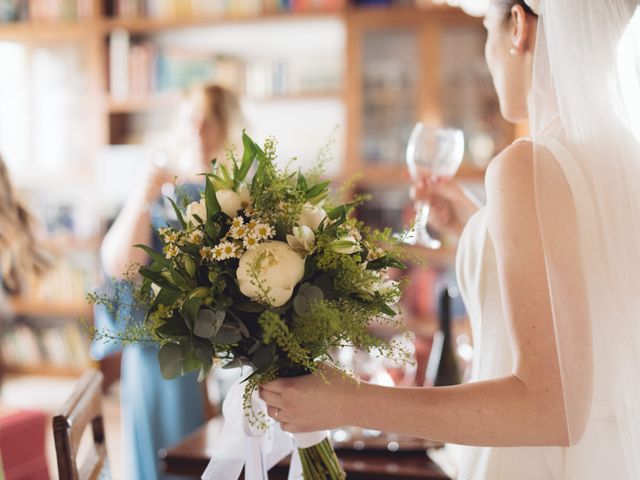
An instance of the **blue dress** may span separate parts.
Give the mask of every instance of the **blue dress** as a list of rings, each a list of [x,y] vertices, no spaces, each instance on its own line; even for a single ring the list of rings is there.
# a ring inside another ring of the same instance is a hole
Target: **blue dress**
[[[171,380],[165,380],[161,374],[157,357],[157,348],[140,345],[121,346],[94,341],[91,350],[94,359],[101,359],[122,349],[121,386],[121,405],[124,464],[124,478],[128,480],[176,480],[183,478],[163,474],[159,467],[158,451],[177,444],[205,422],[203,390],[197,380],[197,372]],[[94,314],[96,328],[115,331],[122,327],[122,322],[115,322],[120,315],[131,314],[133,318],[142,320],[145,312],[131,312],[125,295],[121,296],[122,304],[115,309],[116,315],[103,306],[96,306]],[[159,201],[151,207],[152,225],[156,228],[166,226],[166,205]],[[201,198],[198,187],[189,185],[181,188],[191,201]],[[161,248],[160,240],[154,234],[153,245],[157,251]]]

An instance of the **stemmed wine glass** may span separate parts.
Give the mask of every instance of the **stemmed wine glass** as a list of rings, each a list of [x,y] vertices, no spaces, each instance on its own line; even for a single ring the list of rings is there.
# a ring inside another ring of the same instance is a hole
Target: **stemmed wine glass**
[[[457,129],[429,128],[419,121],[414,128],[411,134],[406,151],[406,160],[412,180],[417,183],[424,174],[429,174],[433,177],[453,177],[460,167],[464,153],[464,135],[462,131]],[[429,205],[423,201],[415,200],[416,213],[415,226],[405,240],[406,243],[433,249],[441,248],[441,242],[431,237],[427,230],[429,210]]]

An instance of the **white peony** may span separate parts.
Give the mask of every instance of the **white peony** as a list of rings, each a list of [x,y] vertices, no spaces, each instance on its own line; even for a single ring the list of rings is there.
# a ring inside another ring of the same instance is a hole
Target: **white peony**
[[[199,217],[201,221],[206,222],[206,207],[205,200],[201,199],[200,201],[194,202],[188,205],[186,211],[185,221],[193,225],[197,225],[201,223],[197,219],[196,221],[195,215]]]
[[[322,207],[318,205],[314,205],[308,202],[303,206],[303,208],[299,220],[298,224],[301,226],[308,226],[311,230],[316,231],[323,220],[327,217],[326,213]]]
[[[221,208],[224,213],[231,218],[236,217],[238,211],[242,209],[242,200],[240,195],[236,192],[232,190],[217,190],[216,193],[216,197]]]
[[[287,234],[287,242],[291,248],[303,256],[303,257],[312,252],[315,246],[315,235],[312,229],[307,226],[301,226],[292,228],[292,234]]]
[[[291,297],[294,289],[304,276],[305,262],[298,254],[285,243],[280,241],[267,241],[246,252],[241,256],[237,273],[240,291],[251,300],[265,300],[273,307],[279,307],[285,304]],[[257,270],[257,279],[252,273],[253,269]],[[265,291],[268,292],[268,298],[265,299]]]

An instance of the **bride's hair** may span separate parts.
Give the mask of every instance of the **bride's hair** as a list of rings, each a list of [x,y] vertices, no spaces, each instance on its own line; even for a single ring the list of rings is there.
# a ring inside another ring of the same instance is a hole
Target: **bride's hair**
[[[0,155],[0,278],[5,288],[13,292],[19,291],[29,279],[39,276],[47,270],[50,264],[47,253],[39,246],[34,232],[35,228],[35,221],[13,187],[8,170]]]
[[[530,7],[526,4],[524,0],[497,0],[497,4],[503,8],[505,12],[506,18],[509,19],[511,15],[511,10],[514,6],[519,5],[524,9],[526,13],[530,15],[537,16]]]

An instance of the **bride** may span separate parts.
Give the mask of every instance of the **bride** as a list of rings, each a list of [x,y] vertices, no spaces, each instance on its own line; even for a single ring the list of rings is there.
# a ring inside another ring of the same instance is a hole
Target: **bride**
[[[390,388],[345,380],[333,367],[325,366],[331,381],[326,383],[316,376],[275,380],[260,389],[271,415],[290,432],[312,431],[351,425],[465,445],[459,479],[640,479],[640,147],[634,135],[640,99],[640,14],[635,14],[639,0],[492,0],[484,22],[487,32],[486,57],[506,120],[529,121],[533,137],[517,141],[492,160],[486,175],[487,205],[478,211],[458,195],[439,195],[434,185],[425,181],[423,195],[448,203],[453,221],[465,224],[458,249],[457,276],[474,331],[475,356],[472,381],[465,385],[435,388]]]

